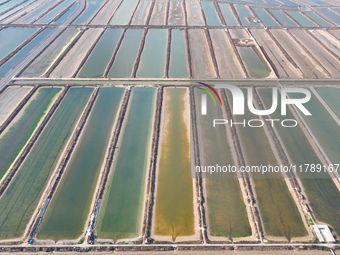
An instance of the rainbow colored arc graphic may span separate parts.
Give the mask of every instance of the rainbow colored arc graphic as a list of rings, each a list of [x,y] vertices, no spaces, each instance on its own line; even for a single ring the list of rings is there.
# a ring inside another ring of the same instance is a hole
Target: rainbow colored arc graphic
[[[222,107],[222,102],[220,97],[216,90],[211,86],[207,84],[201,82],[197,82],[200,84],[205,86],[211,90],[217,97],[218,98],[221,105]],[[217,105],[216,101],[212,93],[208,90],[203,88],[198,88],[206,92],[213,100],[215,104],[216,105]]]

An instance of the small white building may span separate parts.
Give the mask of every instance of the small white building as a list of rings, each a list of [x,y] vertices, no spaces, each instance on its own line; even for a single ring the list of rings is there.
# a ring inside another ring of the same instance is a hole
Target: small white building
[[[334,243],[335,241],[335,240],[328,226],[329,225],[314,225],[312,226],[315,232],[317,237],[321,243]]]

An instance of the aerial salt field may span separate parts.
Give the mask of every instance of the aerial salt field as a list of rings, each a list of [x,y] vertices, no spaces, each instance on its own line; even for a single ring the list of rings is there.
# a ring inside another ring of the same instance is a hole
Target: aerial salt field
[[[4,252],[119,252],[162,251],[166,252],[199,251],[204,254],[221,251],[236,253],[246,249],[248,253],[293,254],[338,254],[340,238],[340,102],[340,0],[133,0],[0,0],[0,250]],[[284,172],[243,172],[239,169],[263,169],[270,166],[300,170]]]

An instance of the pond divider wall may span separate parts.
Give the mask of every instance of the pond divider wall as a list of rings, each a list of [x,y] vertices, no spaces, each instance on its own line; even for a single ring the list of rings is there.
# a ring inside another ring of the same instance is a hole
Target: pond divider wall
[[[188,17],[186,5],[186,0],[183,0],[183,6],[184,14],[184,18],[185,26],[188,26],[188,20],[187,22],[188,18]]]
[[[264,231],[263,224],[258,208],[255,197],[255,193],[250,180],[249,174],[245,173],[241,175],[244,188],[245,188],[247,201],[247,207],[249,207],[251,214],[250,212],[251,219],[249,219],[251,224],[252,228],[253,235],[257,238],[262,241]],[[233,143],[237,158],[235,161],[239,166],[246,165],[238,133],[235,126],[232,126],[231,129]],[[229,120],[234,120],[229,103],[229,100],[227,99],[227,95],[224,89],[222,89],[222,99],[225,105],[227,115]]]
[[[207,223],[204,205],[205,200],[204,195],[203,181],[201,172],[196,173],[195,180],[197,201],[199,202],[197,207],[198,215],[198,220],[199,220],[198,224],[201,230],[199,232],[199,239],[205,243],[209,241],[207,231]],[[193,141],[193,147],[194,161],[196,166],[201,165],[200,158],[200,153],[198,140],[198,136],[196,112],[196,104],[194,91],[194,87],[190,85],[189,90],[190,101],[191,123],[191,137]]]
[[[109,177],[110,170],[114,160],[115,152],[119,139],[119,137],[125,117],[131,93],[131,89],[126,88],[124,94],[121,104],[118,117],[109,146],[107,156],[105,160],[105,166],[100,174],[99,179],[99,185],[97,190],[96,190],[89,214],[86,227],[93,229],[95,225],[96,218],[92,217],[98,209],[99,200],[102,200],[104,193],[106,189],[106,185]]]
[[[221,78],[220,77],[218,66],[216,59],[214,50],[213,49],[212,43],[209,30],[207,29],[205,29],[206,40],[207,40],[208,45],[211,57],[212,57],[212,61],[214,66],[215,72],[217,76],[217,78]]]
[[[107,24],[105,25],[110,25],[112,20],[114,17],[117,11],[118,11],[122,4],[124,0],[118,0],[120,1],[117,6],[114,7],[116,7],[112,15],[109,19]],[[111,0],[108,0],[108,4],[110,1]]]
[[[152,134],[152,143],[149,168],[147,175],[148,177],[147,182],[145,202],[143,223],[142,228],[143,238],[149,238],[151,234],[153,217],[153,208],[155,200],[155,191],[156,173],[158,153],[159,141],[160,130],[161,116],[163,100],[163,86],[159,86],[157,89],[156,99],[154,120],[154,124]]]
[[[266,56],[263,52],[261,47],[260,46],[260,51],[256,46],[252,46],[254,47],[251,47],[254,51],[257,56],[258,56],[260,60],[265,66],[268,72],[271,73],[272,71],[271,65],[269,61],[266,61],[270,58],[266,58]],[[256,42],[255,39],[254,40],[253,38],[254,42]]]
[[[152,0],[152,1],[149,11],[148,16],[146,21],[146,25],[149,25],[152,15],[152,11],[153,12],[156,0]]]
[[[142,55],[145,44],[146,39],[148,31],[148,29],[144,29],[143,34],[139,48],[137,55],[137,57],[134,63],[134,64],[131,77],[134,78],[136,78],[136,74],[140,63],[141,55]]]
[[[227,26],[226,22],[222,13],[219,6],[217,1],[213,1],[213,4],[218,18],[222,25],[223,26]]]
[[[66,168],[68,162],[71,157],[73,151],[84,127],[94,103],[97,97],[99,90],[97,86],[93,92],[87,104],[77,125],[74,130],[72,135],[70,139],[67,143],[67,146],[65,151],[59,160],[58,164],[48,183],[44,192],[40,200],[39,204],[34,213],[29,223],[26,228],[24,237],[34,238],[38,229],[39,225],[42,220],[41,214],[42,214],[48,201],[52,199],[53,195],[56,190]]]
[[[6,120],[0,127],[0,135],[7,127],[10,123],[16,116],[20,111],[26,104],[28,101],[37,90],[39,86],[34,86],[28,94],[23,98],[19,104],[12,113],[8,116]]]
[[[189,39],[188,29],[185,29],[185,39],[187,51],[188,60],[189,74],[189,79],[193,77],[191,58],[191,54],[190,50]]]
[[[106,1],[102,3],[102,4],[98,9],[92,16],[91,19],[90,19],[84,24],[81,25],[85,25],[90,24],[99,13],[104,7],[105,9],[105,7],[110,1],[111,0],[106,0]],[[85,8],[86,10],[86,7]]]
[[[165,24],[166,25],[168,25],[169,18],[170,8],[170,1],[167,1],[167,5],[166,9],[167,7],[166,11]]]
[[[229,4],[230,8],[232,12],[232,13],[236,19],[238,24],[241,26],[242,26],[242,23],[236,10],[233,4]]]
[[[280,76],[276,67],[273,62],[268,55],[264,48],[264,47],[259,45],[259,47],[264,56],[271,66],[274,72],[277,77],[281,77]]]
[[[62,90],[57,98],[52,105],[43,119],[40,124],[34,132],[25,146],[22,150],[19,156],[18,156],[10,169],[4,177],[0,184],[0,197],[3,195],[6,189],[15,175],[17,171],[34,145],[36,141],[48,122],[55,111],[64,97],[67,91],[68,91],[68,87],[66,87],[66,88]]]
[[[166,60],[165,65],[164,76],[165,78],[169,78],[169,72],[171,53],[171,47],[172,33],[172,29],[168,29],[167,31],[167,35],[168,41],[167,39],[166,54]]]
[[[313,250],[318,251],[322,250],[326,252],[332,250],[339,250],[338,246],[331,249],[330,248],[322,245],[302,245],[304,244],[296,245],[278,245],[276,246],[272,244],[271,246],[265,245],[252,246],[232,245],[228,246],[222,245],[211,246],[207,245],[199,246],[188,245],[174,246],[156,245],[158,246],[132,245],[121,246],[119,245],[94,245],[90,246],[72,245],[66,245],[62,247],[50,246],[47,245],[42,247],[30,246],[18,246],[16,247],[4,246],[0,248],[0,252],[14,253],[25,252],[51,252],[63,253],[78,252],[78,253],[85,252],[108,252],[112,253],[113,251],[120,252],[137,252],[135,251],[145,252],[158,251],[156,252],[173,251],[202,251],[223,251],[295,251],[304,251]]]

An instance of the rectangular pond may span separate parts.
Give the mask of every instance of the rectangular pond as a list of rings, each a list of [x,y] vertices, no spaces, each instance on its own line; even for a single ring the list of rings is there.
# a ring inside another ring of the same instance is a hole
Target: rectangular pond
[[[143,51],[142,51],[140,60],[139,65],[136,76],[144,78],[160,78],[164,77],[165,70],[166,58],[167,54],[166,53],[168,41],[168,31],[164,29],[149,29],[146,38]]]
[[[99,174],[102,167],[113,130],[116,117],[124,90],[123,88],[114,88],[101,88],[89,116],[84,128],[66,168],[62,179],[46,211],[37,235],[39,239],[59,240],[64,239],[76,239],[82,234],[90,209]]]
[[[112,66],[108,74],[108,77],[113,78],[127,78],[131,77],[135,62],[143,35],[144,31],[143,29],[128,29],[125,33],[121,44],[116,55]]]
[[[91,53],[83,66],[77,76],[77,77],[82,78],[98,78],[102,76],[115,50],[117,44],[122,34],[123,29],[107,29],[99,40],[97,44]]]
[[[153,231],[155,235],[166,237],[174,241],[180,236],[193,236],[195,233],[194,226],[195,228],[193,181],[191,176],[190,153],[190,145],[189,130],[190,126],[189,107],[188,102],[189,98],[187,94],[189,90],[182,88],[169,88],[164,90],[164,98],[162,114],[161,135],[159,152],[158,167],[154,221]]]
[[[252,47],[237,47],[237,51],[238,50],[242,60],[243,61],[245,65],[249,75],[253,78],[264,78],[268,76],[270,74],[266,66],[259,57],[256,53]]]
[[[231,239],[233,238],[251,236],[252,233],[238,178],[235,172],[226,174],[222,173],[206,174],[203,173],[205,185],[205,194],[206,200],[209,231],[211,236],[226,237]],[[231,149],[233,145],[231,142],[231,131],[223,125],[213,127],[212,123],[214,119],[220,119],[225,117],[220,106],[215,106],[213,100],[208,97],[207,102],[208,115],[201,115],[201,111],[200,107],[196,107],[196,113],[201,163],[202,166],[223,166],[234,165],[234,161]],[[195,88],[196,106],[201,105],[201,95],[206,93]]]
[[[172,29],[171,32],[171,39],[169,67],[168,74],[169,72],[169,77],[174,78],[187,78],[189,75],[188,67],[187,54],[187,48],[185,38],[185,34],[184,30]]]
[[[152,88],[133,88],[131,97],[120,139],[113,165],[110,170],[110,175],[102,202],[98,217],[98,225],[97,232],[99,238],[116,240],[124,238],[134,238],[140,236],[141,226],[145,195],[145,182],[149,164],[151,137],[156,89]]]
[[[210,26],[221,26],[221,23],[216,12],[213,2],[207,1],[201,1],[202,8],[204,12],[206,20],[207,25]]]
[[[110,22],[111,25],[124,25],[128,24],[134,11],[137,6],[138,2],[138,0],[124,0],[114,15]]]
[[[230,7],[227,3],[218,3],[221,11],[222,13],[227,26],[237,26],[239,25]]]

